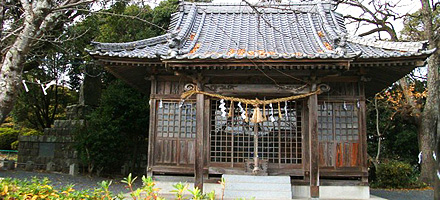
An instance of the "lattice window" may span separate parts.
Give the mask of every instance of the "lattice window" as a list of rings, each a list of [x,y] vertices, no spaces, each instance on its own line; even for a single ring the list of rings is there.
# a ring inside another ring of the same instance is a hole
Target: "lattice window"
[[[162,101],[162,108],[159,107],[159,100],[157,103],[157,137],[172,138],[196,138],[196,104],[192,102],[185,102],[182,107],[179,108],[179,102],[169,101]]]
[[[284,109],[285,103],[281,103],[281,108],[282,119],[279,118],[278,105],[273,105],[273,111],[275,122],[267,121],[257,124],[259,139],[259,157],[263,159],[267,159],[269,163],[290,164],[300,164],[302,161],[302,148],[301,119],[301,106],[296,102],[291,101],[287,103],[287,117]],[[254,157],[254,144],[255,124],[251,122],[246,122],[241,118],[238,105],[234,102],[232,117],[222,117],[219,108],[220,101],[214,99],[211,104],[211,127],[210,140],[211,162],[228,163],[243,163],[246,159]],[[253,107],[249,105],[248,110],[248,117],[252,117]],[[266,115],[269,119],[270,110],[269,105],[266,105]],[[229,101],[226,107],[229,108],[231,106]],[[244,109],[246,105],[242,105]]]
[[[355,103],[320,103],[318,111],[318,121],[319,141],[329,141],[333,140],[342,141],[355,141],[359,140],[359,132],[358,109]]]

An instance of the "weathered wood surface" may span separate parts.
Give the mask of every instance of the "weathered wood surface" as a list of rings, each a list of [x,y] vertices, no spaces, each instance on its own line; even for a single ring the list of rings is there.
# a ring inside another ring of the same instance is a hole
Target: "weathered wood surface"
[[[148,153],[147,160],[148,158],[147,169],[147,176],[152,177],[153,175],[152,167],[154,166],[154,157],[151,155],[155,155],[154,149],[155,139],[155,132],[156,128],[155,124],[156,114],[156,102],[154,99],[150,99],[150,112],[149,127],[148,148]],[[156,81],[154,76],[152,76],[151,79],[151,93],[154,94],[156,93]]]
[[[262,84],[207,84],[203,87],[205,87],[205,91],[223,94],[225,93],[232,94],[238,94],[242,95],[245,94],[266,93],[264,94],[271,93],[276,93],[274,94],[285,93],[286,95],[297,94],[303,94],[311,92],[308,87],[302,87],[305,85],[301,84],[291,85],[284,85]]]
[[[318,130],[318,107],[317,109],[318,103],[318,98],[316,94],[309,97],[308,103],[309,111],[309,128],[310,152],[310,194],[312,198],[319,198],[319,186],[318,182],[319,176],[319,153]]]
[[[197,112],[196,116],[197,122],[196,127],[197,137],[196,135],[195,155],[196,159],[195,160],[195,181],[194,186],[197,187],[203,191],[203,181],[204,151],[205,153],[204,144],[204,116],[205,100],[205,96],[202,94],[197,94],[197,103],[196,107],[198,112]]]
[[[302,131],[303,139],[302,143],[303,147],[303,155],[304,161],[303,160],[304,177],[304,181],[309,183],[310,179],[310,143],[309,124],[309,110],[308,101],[304,101],[303,104],[303,112],[302,116],[303,122],[302,120],[303,127]]]
[[[149,155],[149,162],[153,168],[149,167],[152,171],[161,172],[176,173],[180,167],[183,172],[202,177],[208,173],[241,173],[244,169],[244,165],[236,160],[225,163],[211,162],[211,144],[212,114],[213,109],[217,109],[218,105],[211,105],[211,99],[205,98],[202,108],[196,107],[197,110],[202,110],[202,127],[196,127],[199,135],[198,129],[202,129],[202,141],[198,141],[198,138],[189,138],[159,137],[155,131],[157,124],[153,107],[157,108],[159,100],[179,102],[180,95],[188,81],[187,79],[165,78],[161,76],[157,78],[157,84],[153,86],[151,96],[153,104],[150,113],[152,117],[150,124],[150,151],[155,153]],[[319,176],[357,177],[363,172],[359,167],[364,164],[363,145],[363,137],[357,141],[321,141],[316,138],[312,142],[311,133],[313,119],[319,115],[312,116],[313,112],[309,107],[310,99],[307,101],[297,101],[301,105],[301,112],[298,117],[300,129],[298,136],[285,138],[279,131],[273,139],[266,136],[260,137],[276,143],[282,141],[277,149],[279,156],[279,163],[269,163],[268,171],[270,175],[280,175],[303,176],[304,182],[315,183],[310,178],[318,175],[312,171],[312,165],[318,163]],[[360,82],[353,82],[357,77],[350,77],[342,81],[350,81],[346,83],[329,81],[335,79],[329,78],[327,83],[331,88],[331,92],[319,95],[319,100],[329,102],[351,102],[364,101],[363,92]],[[288,89],[301,86],[293,83],[282,89],[271,84],[222,84],[212,83],[204,85],[205,91],[219,93],[243,92],[251,96],[262,93],[277,93],[284,96],[293,92]],[[300,154],[300,163],[280,163],[283,157],[282,152],[290,152],[290,150]],[[227,135],[227,145],[233,145],[238,136]],[[203,147],[198,153],[202,154],[201,165],[197,166],[197,149],[201,146]],[[197,172],[196,168],[211,168],[213,167],[219,170],[201,170],[201,174]],[[317,157],[316,162],[311,161],[313,151]],[[359,127],[364,126],[361,117],[359,116]],[[229,149],[229,153],[235,154],[236,149]],[[270,145],[264,148],[276,148]],[[244,91],[249,87],[248,94]],[[277,130],[283,132],[284,128]],[[347,168],[353,168],[353,172]],[[195,94],[192,99],[196,100]],[[235,172],[230,171],[235,168]],[[291,142],[293,146],[289,146]]]
[[[366,125],[367,127],[366,112],[366,104],[365,100],[361,101],[360,102],[360,133],[361,143],[360,154],[361,158],[360,162],[362,167],[362,171],[368,171],[368,161],[367,142],[367,130]],[[363,182],[368,182],[368,174],[362,177]]]

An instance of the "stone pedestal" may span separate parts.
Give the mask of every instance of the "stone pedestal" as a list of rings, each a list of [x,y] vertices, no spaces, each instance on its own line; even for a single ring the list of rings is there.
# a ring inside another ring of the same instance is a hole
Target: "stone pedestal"
[[[78,165],[76,164],[71,164],[69,170],[69,174],[73,176],[77,176],[79,172],[78,167]]]
[[[25,170],[28,171],[32,171],[34,168],[34,162],[30,161],[27,161],[25,165]]]
[[[7,170],[14,170],[15,168],[15,161],[11,160],[8,161],[6,166]]]
[[[46,171],[50,172],[55,170],[55,163],[53,162],[48,162],[46,165]]]

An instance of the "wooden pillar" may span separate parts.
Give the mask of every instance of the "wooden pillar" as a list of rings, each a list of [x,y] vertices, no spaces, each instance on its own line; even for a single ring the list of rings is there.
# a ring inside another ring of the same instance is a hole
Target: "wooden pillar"
[[[359,103],[359,123],[360,143],[361,147],[360,151],[360,161],[359,165],[361,166],[362,172],[362,176],[361,181],[366,184],[368,183],[368,164],[367,143],[367,128],[366,111],[365,88],[365,83],[360,81],[359,86],[359,98],[360,96]]]
[[[302,117],[303,121],[302,122],[303,126],[302,131],[303,137],[302,146],[304,151],[303,154],[303,159],[304,181],[306,182],[310,182],[310,143],[309,124],[309,112],[308,101],[304,101],[303,104],[303,108]]]
[[[152,170],[154,159],[154,150],[156,126],[155,124],[156,120],[156,99],[152,98],[150,98],[150,115],[149,128],[148,147],[148,151],[147,160],[148,160],[146,173],[147,173],[148,178],[149,177],[153,176],[153,172]],[[157,82],[154,75],[151,78],[151,94],[156,94],[157,84]]]
[[[198,187],[203,193],[203,178],[204,156],[204,123],[205,119],[204,117],[205,103],[205,99],[203,94],[197,94],[196,101],[196,128],[197,136],[196,134],[195,153],[195,182],[194,187]]]
[[[362,166],[362,182],[367,183],[368,183],[368,163],[367,144],[367,133],[366,110],[366,103],[364,99],[360,101],[360,114],[359,112],[360,118],[359,116],[360,122],[360,136],[362,148],[361,150],[362,152],[360,165]]]
[[[308,118],[309,126],[308,124],[309,130],[309,145],[310,151],[309,149],[310,163],[310,196],[313,198],[319,198],[319,168],[318,163],[319,159],[319,155],[318,128],[318,121],[317,114],[318,102],[317,95],[315,94],[310,96],[308,100],[308,109],[309,113]]]

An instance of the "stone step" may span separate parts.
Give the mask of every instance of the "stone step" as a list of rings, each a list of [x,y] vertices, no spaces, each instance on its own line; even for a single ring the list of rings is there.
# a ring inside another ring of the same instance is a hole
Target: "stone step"
[[[262,183],[262,182],[266,184],[273,183],[279,184],[280,183],[286,183],[290,184],[290,177],[288,176],[261,176],[241,175],[223,175],[223,178],[225,178],[225,181],[232,182],[251,183]]]
[[[237,199],[244,198],[249,199],[253,198],[258,199],[292,199],[292,189],[290,180],[290,176],[260,176],[238,175],[222,175],[226,182],[225,191],[225,199]]]
[[[279,192],[284,191],[291,192],[291,185],[289,184],[277,184],[271,183],[273,184],[261,183],[239,183],[233,182],[231,183],[227,183],[225,189],[231,191],[281,191]]]
[[[71,128],[45,128],[44,131],[45,135],[69,135],[73,134],[73,132],[77,129]]]
[[[77,128],[78,126],[82,126],[84,124],[84,120],[55,120],[54,123],[54,127],[57,128]]]
[[[226,192],[225,190],[225,194],[224,198],[229,199],[253,199],[258,200],[262,199],[267,200],[276,200],[274,199],[281,200],[291,200],[292,196],[291,192],[277,192],[257,191],[230,191]]]

